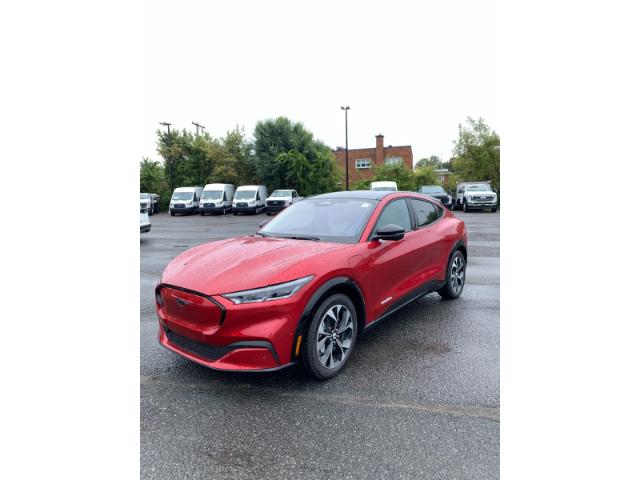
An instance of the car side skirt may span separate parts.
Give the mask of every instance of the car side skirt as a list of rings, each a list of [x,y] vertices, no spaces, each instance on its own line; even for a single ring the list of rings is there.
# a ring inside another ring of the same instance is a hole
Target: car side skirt
[[[443,288],[446,284],[446,280],[438,281],[440,280],[432,280],[425,283],[400,299],[391,305],[382,315],[365,326],[364,331],[365,333],[370,329],[402,308],[412,302],[428,294]]]

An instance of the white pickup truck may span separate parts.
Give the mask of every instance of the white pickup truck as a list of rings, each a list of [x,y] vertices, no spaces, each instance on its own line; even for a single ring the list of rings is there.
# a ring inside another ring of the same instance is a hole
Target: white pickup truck
[[[298,196],[296,190],[284,189],[273,191],[270,196],[266,200],[266,211],[267,215],[273,215],[283,210],[292,204],[297,202],[303,198]]]
[[[456,199],[454,207],[463,211],[491,209],[493,213],[497,211],[497,194],[491,190],[489,181],[483,182],[461,182],[457,184],[456,191]]]

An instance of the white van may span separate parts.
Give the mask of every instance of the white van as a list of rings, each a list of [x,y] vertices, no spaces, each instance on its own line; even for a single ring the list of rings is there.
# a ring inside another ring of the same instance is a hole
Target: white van
[[[397,184],[395,181],[379,181],[370,183],[370,190],[375,191],[398,191]]]
[[[179,187],[174,190],[172,197],[170,201],[169,210],[172,217],[177,213],[191,213],[189,214],[197,213],[201,195],[204,187]]]
[[[238,187],[233,198],[232,211],[235,216],[239,212],[250,212],[256,214],[260,211],[264,211],[266,207],[266,199],[268,195],[266,186],[262,185],[248,185]]]
[[[205,185],[200,200],[199,207],[199,211],[201,215],[208,213],[226,214],[227,212],[232,210],[232,202],[236,188],[231,184],[215,183]]]

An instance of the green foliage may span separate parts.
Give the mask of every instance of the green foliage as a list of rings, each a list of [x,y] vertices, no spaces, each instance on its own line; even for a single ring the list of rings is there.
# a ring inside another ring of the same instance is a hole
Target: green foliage
[[[454,151],[455,155],[452,166],[458,181],[474,181],[491,180],[491,187],[499,191],[500,186],[500,139],[497,133],[491,130],[482,118],[475,120],[468,116],[465,126],[459,124],[459,136],[455,143]]]
[[[428,158],[423,158],[419,160],[416,164],[414,168],[421,168],[426,167],[439,168],[441,164],[441,158],[435,155],[432,155]]]
[[[156,193],[160,195],[161,208],[166,208],[169,202],[171,191],[165,177],[164,167],[158,161],[152,161],[148,158],[144,158],[140,163],[140,192],[152,193]]]
[[[255,172],[260,181],[267,186],[269,191],[286,186],[298,190],[302,196],[336,189],[339,176],[330,149],[320,141],[314,139],[312,134],[299,122],[294,123],[286,117],[279,117],[258,122],[255,127],[254,139]]]
[[[256,173],[256,167],[255,158],[253,155],[253,144],[245,139],[244,130],[236,126],[235,129],[227,132],[226,136],[221,139],[222,145],[233,159],[233,164],[229,163],[224,163],[224,168],[234,168],[237,179],[237,184],[253,184],[260,183]],[[228,183],[236,183],[234,182],[228,181]]]
[[[372,181],[396,181],[399,190],[412,191],[416,188],[414,172],[410,169],[406,168],[403,164],[396,164],[394,165],[384,164],[374,168],[374,177]]]
[[[421,186],[436,185],[440,185],[437,175],[433,166],[424,166],[426,167],[417,168],[414,172],[414,179],[415,189]]]

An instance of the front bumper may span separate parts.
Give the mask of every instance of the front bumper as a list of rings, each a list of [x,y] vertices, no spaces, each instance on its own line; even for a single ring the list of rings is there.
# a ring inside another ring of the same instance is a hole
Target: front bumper
[[[478,209],[476,210],[490,209],[497,208],[497,202],[467,202],[467,210],[471,210]]]
[[[287,208],[287,205],[281,206],[271,206],[267,205],[266,210],[269,213],[278,213]]]
[[[140,225],[140,233],[146,233],[150,232],[151,228],[151,224],[146,224],[148,225]]]
[[[192,361],[213,369],[228,371],[271,371],[287,367],[298,360],[293,349],[295,331],[308,297],[302,290],[292,298],[260,303],[236,304],[220,296],[209,297],[205,295],[162,283],[157,288],[164,300],[164,305],[156,305],[159,322],[159,343],[164,347]],[[179,306],[179,299],[188,300],[185,305]]]
[[[232,207],[232,212],[235,213],[239,213],[237,212],[244,213],[250,213],[257,212],[257,206],[252,206],[248,207]]]
[[[170,208],[170,213],[192,213],[198,211],[198,207],[194,206],[190,207],[178,208]]]
[[[202,213],[223,213],[225,210],[225,208],[222,204],[221,206],[209,207],[200,206],[198,210]]]

